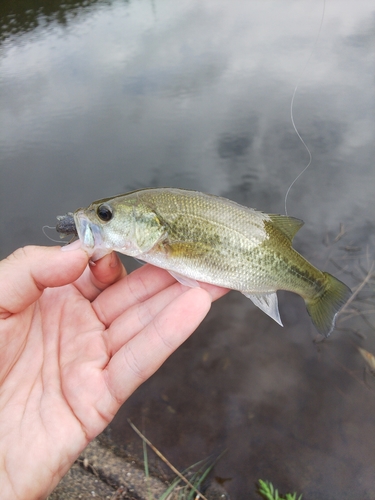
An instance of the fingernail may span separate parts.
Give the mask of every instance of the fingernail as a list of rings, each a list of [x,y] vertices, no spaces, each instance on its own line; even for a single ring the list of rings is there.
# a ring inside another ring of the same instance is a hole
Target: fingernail
[[[119,259],[116,253],[114,252],[111,253],[110,267],[113,268],[117,267],[119,264]]]
[[[75,241],[74,242],[67,245],[61,247],[61,250],[64,251],[73,251],[78,249],[81,248],[81,242],[79,239]]]

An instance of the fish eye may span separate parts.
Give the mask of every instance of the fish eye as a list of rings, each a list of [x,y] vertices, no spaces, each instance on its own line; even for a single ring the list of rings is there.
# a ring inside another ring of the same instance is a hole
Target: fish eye
[[[105,222],[111,221],[113,213],[111,208],[106,204],[101,204],[97,209],[97,214],[100,219]]]

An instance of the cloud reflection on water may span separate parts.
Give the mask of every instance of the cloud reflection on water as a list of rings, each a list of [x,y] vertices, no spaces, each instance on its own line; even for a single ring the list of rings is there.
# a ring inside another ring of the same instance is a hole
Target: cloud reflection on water
[[[1,258],[17,247],[30,243],[47,244],[40,227],[55,223],[55,216],[89,203],[95,199],[139,187],[173,185],[225,195],[268,212],[283,212],[286,189],[308,160],[307,154],[292,128],[289,115],[293,89],[301,77],[294,108],[295,123],[313,153],[313,164],[291,191],[288,204],[290,213],[306,220],[306,225],[297,237],[297,245],[318,264],[329,266],[331,257],[350,271],[359,258],[346,252],[344,246],[374,247],[375,196],[373,90],[373,2],[327,2],[321,35],[305,72],[301,73],[312,48],[320,24],[323,2],[250,2],[221,0],[143,1],[92,2],[87,8],[75,7],[64,23],[39,17],[39,25],[31,29],[30,23],[2,41],[0,60],[0,213]],[[349,374],[361,372],[352,347],[358,341],[352,331],[339,333],[317,348],[311,345],[312,333],[302,304],[295,297],[281,294],[281,313],[287,328],[282,331],[238,294],[231,294],[216,307],[201,328],[152,379],[135,394],[124,411],[151,418],[150,429],[184,467],[197,458],[194,451],[209,454],[216,445],[231,447],[224,467],[237,472],[230,488],[248,495],[259,472],[279,481],[278,487],[304,488],[305,495],[324,492],[350,499],[351,486],[364,495],[375,487],[366,465],[375,459],[371,436],[374,405],[364,386]],[[342,221],[349,233],[335,246],[323,246],[323,237],[334,240]],[[169,397],[177,413],[167,414],[163,393]],[[119,416],[117,433],[127,439]],[[160,436],[161,426],[169,431]]]

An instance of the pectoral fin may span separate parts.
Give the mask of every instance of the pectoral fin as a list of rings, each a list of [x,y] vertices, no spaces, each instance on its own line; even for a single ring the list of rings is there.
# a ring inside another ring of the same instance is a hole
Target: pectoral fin
[[[191,278],[189,278],[173,271],[168,270],[169,273],[180,283],[185,286],[191,287],[192,288],[196,288],[200,287],[199,283],[195,280]]]
[[[273,319],[279,324],[283,326],[280,316],[278,306],[278,301],[276,292],[260,293],[246,293],[242,293],[251,300],[259,308]]]

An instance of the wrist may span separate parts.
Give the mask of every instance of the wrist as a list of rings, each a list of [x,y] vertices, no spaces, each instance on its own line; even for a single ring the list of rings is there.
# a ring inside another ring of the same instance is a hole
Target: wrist
[[[38,443],[21,443],[11,439],[0,439],[0,447],[1,451],[0,460],[0,496],[1,500],[43,500],[50,494],[70,468],[79,454],[77,456],[66,458],[59,457],[57,453],[50,453],[42,454],[38,449]],[[7,440],[14,443],[11,447],[5,445]]]

